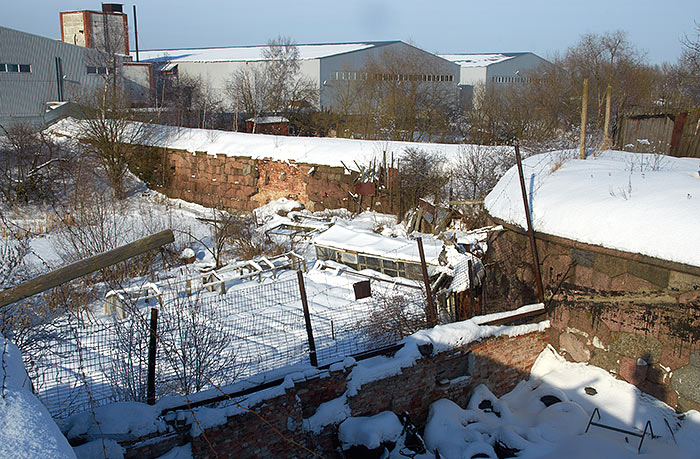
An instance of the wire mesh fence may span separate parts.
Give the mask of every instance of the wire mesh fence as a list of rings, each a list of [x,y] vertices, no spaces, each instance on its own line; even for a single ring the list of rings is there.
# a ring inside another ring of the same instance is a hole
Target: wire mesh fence
[[[309,338],[297,279],[288,277],[273,282],[229,290],[224,294],[205,292],[189,296],[185,294],[161,304],[130,304],[126,318],[96,323],[64,323],[70,330],[63,339],[55,341],[47,352],[31,361],[29,367],[35,391],[54,417],[61,418],[115,401],[146,401],[150,307],[158,307],[156,371],[156,395],[189,394],[217,385],[223,386],[253,375],[290,366],[310,364]],[[424,299],[419,290],[398,287],[390,282],[372,280],[372,297],[355,300],[351,280],[344,285],[330,285],[306,278],[311,327],[320,365],[341,360],[348,356],[393,344],[424,324]]]

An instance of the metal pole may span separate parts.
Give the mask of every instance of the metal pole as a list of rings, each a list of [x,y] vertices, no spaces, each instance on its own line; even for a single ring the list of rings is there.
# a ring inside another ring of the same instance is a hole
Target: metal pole
[[[134,3],[133,7],[134,25],[135,44],[136,58],[136,62],[140,62],[139,57],[139,49],[138,36],[137,19],[136,10],[136,6]]]
[[[305,321],[309,344],[311,364],[316,367],[318,366],[317,356],[315,344],[310,317],[307,297],[305,289],[302,270],[297,271],[298,280]]]
[[[539,257],[537,251],[535,238],[527,197],[522,166],[522,161],[518,145],[515,145],[515,151],[517,163],[524,206],[530,243],[531,251],[532,251],[533,263],[539,302],[544,303],[544,295],[540,269]]]
[[[428,322],[429,327],[433,327],[437,325],[437,313],[435,305],[432,297],[432,293],[429,279],[427,269],[423,247],[422,238],[417,238],[417,239],[422,271],[426,291],[428,306],[427,314],[426,314]]]
[[[154,405],[156,401],[155,383],[157,340],[157,332],[158,308],[151,308],[150,327],[150,336],[148,352],[147,386],[147,403],[150,405]]]

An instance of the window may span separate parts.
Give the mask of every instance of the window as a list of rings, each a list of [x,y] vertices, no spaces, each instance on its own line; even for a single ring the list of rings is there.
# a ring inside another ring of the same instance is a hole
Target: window
[[[19,72],[22,73],[30,73],[31,71],[31,66],[28,64],[19,64]]]
[[[6,72],[6,64],[2,63],[0,63],[0,72]]]
[[[107,67],[103,67],[87,66],[87,74],[93,74],[104,75],[109,73]]]
[[[7,72],[13,73],[17,73],[19,71],[19,67],[18,64],[6,64]]]

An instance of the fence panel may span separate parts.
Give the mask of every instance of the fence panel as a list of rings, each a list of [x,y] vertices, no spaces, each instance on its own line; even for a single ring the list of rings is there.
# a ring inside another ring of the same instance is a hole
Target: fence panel
[[[259,373],[310,362],[308,340],[297,279],[288,278],[246,288],[233,288],[223,295],[208,292],[175,298],[159,306],[156,379],[156,396],[193,393],[215,385],[222,386]],[[71,331],[66,339],[53,343],[51,351],[34,360],[30,373],[38,396],[54,417],[61,418],[111,402],[131,400],[145,401],[150,307],[133,307],[124,319],[94,324],[65,324]],[[391,282],[372,281],[373,297],[355,301],[351,283],[343,288],[311,282],[307,283],[311,320],[321,365],[341,360],[347,356],[394,344],[424,321],[424,303],[421,295],[399,291]],[[414,320],[413,328],[405,326]]]

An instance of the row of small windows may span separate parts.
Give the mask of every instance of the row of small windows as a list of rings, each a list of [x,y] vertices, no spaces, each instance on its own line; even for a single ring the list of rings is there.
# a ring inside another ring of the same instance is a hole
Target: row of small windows
[[[532,78],[526,77],[520,77],[492,76],[491,81],[497,83],[522,83],[526,82],[528,83],[532,81]]]
[[[31,64],[16,64],[0,63],[0,72],[17,73],[31,73]]]
[[[364,80],[387,81],[409,81],[450,82],[454,79],[453,75],[424,75],[414,74],[370,74],[362,72],[331,72],[331,80]]]
[[[108,67],[87,66],[87,74],[91,74],[104,75],[109,73],[108,68]]]

